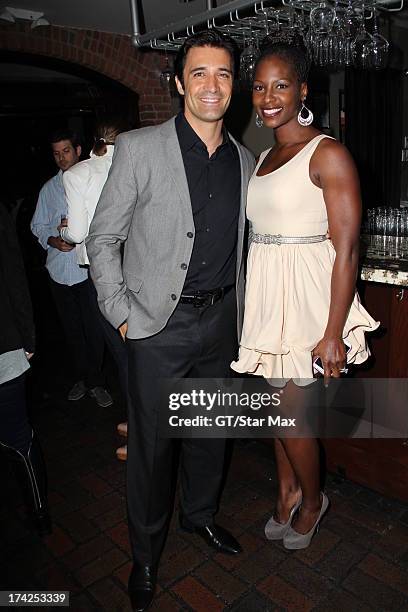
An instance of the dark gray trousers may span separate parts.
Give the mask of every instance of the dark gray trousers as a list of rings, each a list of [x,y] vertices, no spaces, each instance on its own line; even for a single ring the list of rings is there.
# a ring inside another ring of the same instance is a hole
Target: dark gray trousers
[[[173,504],[172,493],[172,477],[175,440],[159,438],[159,408],[162,389],[159,378],[203,378],[231,376],[230,363],[237,355],[236,308],[235,290],[230,290],[223,299],[212,306],[197,308],[189,304],[179,304],[164,329],[154,336],[139,340],[127,340],[130,396],[128,435],[127,490],[129,530],[134,561],[144,564],[157,564],[164,544]],[[182,439],[181,444],[181,511],[190,522],[201,526],[211,524],[217,508],[223,474],[225,443],[224,439]]]

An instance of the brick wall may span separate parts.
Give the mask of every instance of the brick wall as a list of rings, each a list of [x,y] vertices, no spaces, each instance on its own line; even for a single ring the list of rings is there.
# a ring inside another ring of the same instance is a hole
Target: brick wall
[[[28,24],[0,24],[0,49],[46,56],[77,64],[100,73],[122,84],[139,95],[139,114],[142,126],[160,123],[173,115],[171,96],[160,87],[159,75],[165,64],[164,54],[159,52],[147,49],[140,50],[133,47],[129,36],[85,30],[73,29],[51,26],[41,27],[31,30]]]

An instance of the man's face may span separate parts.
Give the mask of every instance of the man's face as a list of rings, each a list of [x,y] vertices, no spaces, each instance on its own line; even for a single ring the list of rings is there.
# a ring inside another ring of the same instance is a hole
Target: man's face
[[[54,159],[58,167],[64,172],[70,168],[79,161],[79,159],[81,152],[81,146],[74,147],[70,140],[63,140],[52,144],[52,148]]]
[[[233,67],[231,57],[228,51],[222,48],[205,47],[192,47],[187,53],[185,66],[183,71],[184,87],[176,77],[176,83],[179,93],[185,97],[185,115],[188,121],[193,124],[198,122],[213,123],[222,120],[231,100],[233,84]]]

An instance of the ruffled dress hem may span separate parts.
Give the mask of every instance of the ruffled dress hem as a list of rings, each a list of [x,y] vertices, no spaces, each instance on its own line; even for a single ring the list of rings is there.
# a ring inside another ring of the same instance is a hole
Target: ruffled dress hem
[[[264,349],[260,350],[255,347],[240,346],[238,360],[231,363],[231,368],[238,373],[246,373],[270,379],[275,379],[283,382],[275,386],[281,386],[291,379],[299,386],[304,386],[310,383],[313,377],[312,351],[319,341],[320,337],[312,347],[286,346],[283,341],[279,351],[274,350],[268,351]],[[365,339],[365,333],[374,331],[379,327],[380,323],[373,320],[349,329],[344,334],[343,338],[352,346],[347,355],[347,364],[361,364],[369,358],[370,352]]]

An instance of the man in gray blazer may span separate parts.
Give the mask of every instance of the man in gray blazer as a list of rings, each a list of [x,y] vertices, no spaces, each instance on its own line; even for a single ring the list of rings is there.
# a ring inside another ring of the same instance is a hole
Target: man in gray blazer
[[[134,562],[129,581],[129,592],[134,610],[145,610],[152,602],[159,559],[165,541],[172,505],[172,465],[174,441],[158,437],[161,378],[202,377],[225,377],[230,375],[229,364],[236,354],[242,315],[244,288],[244,264],[243,257],[247,184],[254,167],[254,157],[226,131],[222,121],[232,95],[235,47],[232,41],[214,29],[190,37],[179,51],[176,61],[176,85],[184,100],[184,111],[164,124],[122,134],[117,138],[111,171],[97,207],[87,241],[91,275],[97,290],[100,307],[107,319],[126,336],[129,365],[129,410],[127,488],[129,529]],[[240,546],[230,533],[214,523],[223,472],[225,441],[218,439],[183,439],[181,446],[181,501],[180,524],[185,531],[196,533],[220,553],[233,554],[240,552]]]

